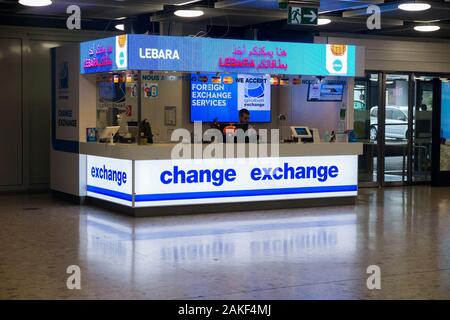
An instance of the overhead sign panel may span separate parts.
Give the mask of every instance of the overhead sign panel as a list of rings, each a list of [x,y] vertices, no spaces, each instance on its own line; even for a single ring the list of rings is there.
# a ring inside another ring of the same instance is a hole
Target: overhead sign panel
[[[81,74],[113,71],[126,69],[135,70],[192,72],[207,72],[265,74],[319,75],[324,76],[334,75],[345,76],[355,76],[356,46],[339,45],[337,49],[331,49],[331,45],[321,44],[277,42],[203,38],[136,35],[128,35],[85,42],[80,45],[81,54],[80,69]]]

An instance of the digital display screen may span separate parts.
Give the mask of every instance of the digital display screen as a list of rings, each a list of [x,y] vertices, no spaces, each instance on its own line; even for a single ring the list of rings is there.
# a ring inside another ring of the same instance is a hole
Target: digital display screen
[[[123,82],[118,83],[108,82],[99,82],[98,84],[97,82],[98,88],[98,94],[99,102],[102,103],[112,102],[117,103],[126,101],[125,100],[126,92],[125,83]]]
[[[232,74],[207,74],[191,74],[191,122],[212,122],[216,121],[221,122],[239,122],[239,111],[246,108],[250,114],[249,122],[271,122],[271,93],[270,76],[266,75]]]
[[[441,93],[441,138],[440,136],[441,142],[440,168],[441,171],[450,171],[450,82],[442,82]]]
[[[342,84],[326,84],[318,83],[316,84],[310,84],[308,92],[308,101],[333,101],[337,102],[342,101],[343,97],[344,85]]]
[[[295,130],[298,136],[305,136],[309,135],[308,130],[307,132],[306,128],[301,128],[302,127],[298,128],[295,128]]]

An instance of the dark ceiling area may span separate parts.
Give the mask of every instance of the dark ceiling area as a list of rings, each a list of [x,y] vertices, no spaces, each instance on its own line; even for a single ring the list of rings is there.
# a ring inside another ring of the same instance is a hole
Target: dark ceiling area
[[[120,21],[125,22],[127,32],[144,33],[159,33],[166,26],[162,32],[166,34],[175,34],[175,25],[186,25],[190,35],[216,37],[232,37],[255,38],[263,40],[277,39],[294,41],[311,37],[320,33],[347,33],[345,34],[415,37],[441,39],[450,39],[450,0],[420,1],[431,4],[431,9],[419,12],[409,12],[398,9],[399,4],[408,1],[378,0],[365,1],[361,0],[313,0],[289,1],[292,5],[318,7],[320,17],[332,19],[330,24],[319,26],[293,26],[287,24],[287,11],[279,8],[278,0],[206,0],[200,1],[190,0],[163,0],[159,1],[141,0],[54,0],[51,5],[43,7],[30,7],[19,4],[17,0],[0,0],[0,25],[66,28],[67,10],[68,5],[76,4],[81,8],[81,25],[83,30],[115,30],[115,25]],[[366,23],[368,17],[367,6],[377,4],[381,10],[381,30],[368,30]],[[197,18],[180,18],[173,14],[176,9],[201,9],[205,14]],[[439,26],[440,30],[433,32],[417,32],[413,27],[425,23],[432,23]]]

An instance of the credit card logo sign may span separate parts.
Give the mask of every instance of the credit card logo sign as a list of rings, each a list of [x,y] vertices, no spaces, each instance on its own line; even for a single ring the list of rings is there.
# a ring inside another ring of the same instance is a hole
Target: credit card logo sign
[[[232,84],[234,82],[233,77],[229,76],[225,76],[223,79],[223,83],[226,84]]]
[[[212,83],[215,84],[221,84],[222,82],[221,77],[219,76],[213,76],[212,79]]]

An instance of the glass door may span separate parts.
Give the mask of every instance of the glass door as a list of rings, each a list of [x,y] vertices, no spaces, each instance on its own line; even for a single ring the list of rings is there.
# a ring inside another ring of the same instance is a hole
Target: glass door
[[[421,76],[419,77],[415,77],[415,100],[412,118],[413,120],[413,133],[412,142],[413,146],[412,159],[412,182],[418,183],[421,182],[431,182],[431,165],[432,143],[432,123],[433,101],[433,77]]]
[[[432,159],[432,126],[434,95],[437,75],[421,75],[409,73],[398,73],[368,72],[366,78],[356,78],[354,86],[354,131],[358,142],[363,142],[363,153],[359,158],[359,185],[363,187],[390,186],[427,183],[431,183]]]
[[[412,126],[411,109],[410,102],[411,84],[410,75],[406,74],[383,74],[384,89],[383,106],[378,116],[383,120],[380,121],[378,133],[381,137],[381,141],[382,148],[381,157],[382,185],[390,185],[405,184],[409,182],[410,172],[411,146],[410,142],[411,138]]]
[[[354,131],[357,141],[363,143],[363,154],[359,156],[359,171],[358,173],[359,185],[365,187],[374,187],[379,185],[379,160],[378,125],[378,115],[380,95],[380,73],[368,73],[365,78],[356,78],[354,86]]]

